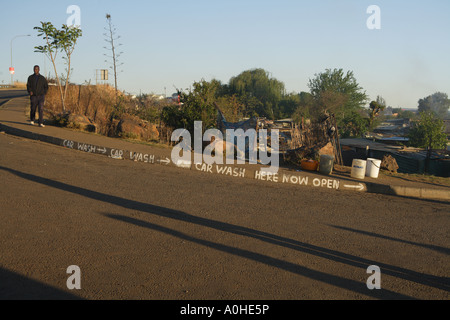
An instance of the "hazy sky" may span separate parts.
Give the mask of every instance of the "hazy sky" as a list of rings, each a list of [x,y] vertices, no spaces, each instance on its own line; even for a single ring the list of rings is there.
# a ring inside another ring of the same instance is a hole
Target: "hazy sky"
[[[416,108],[419,99],[438,91],[450,94],[450,0],[413,1],[389,0],[320,0],[312,1],[290,0],[228,0],[114,1],[110,0],[34,1],[23,0],[11,1],[1,0],[0,32],[0,83],[10,83],[11,40],[13,51],[14,80],[25,81],[35,64],[39,64],[44,75],[54,72],[50,63],[42,54],[34,53],[34,46],[43,44],[33,27],[40,25],[40,21],[49,21],[59,28],[72,16],[66,10],[71,4],[80,7],[80,21],[83,34],[73,56],[73,82],[95,81],[95,69],[108,69],[110,65],[105,62],[107,52],[105,39],[106,13],[110,14],[120,36],[123,66],[119,78],[119,88],[131,93],[157,93],[171,95],[176,88],[187,89],[196,81],[217,79],[225,83],[243,71],[255,68],[263,68],[285,84],[287,92],[309,91],[308,80],[328,68],[340,68],[352,72],[372,100],[379,94],[393,107]],[[381,29],[369,29],[366,21],[373,15],[366,10],[372,5],[380,7]],[[15,37],[27,34],[31,37]]]

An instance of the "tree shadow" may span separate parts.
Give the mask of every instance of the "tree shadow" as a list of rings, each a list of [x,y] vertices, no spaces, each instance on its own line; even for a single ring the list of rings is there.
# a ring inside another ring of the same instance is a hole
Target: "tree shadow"
[[[344,226],[328,225],[331,227],[343,230],[362,234],[370,236],[397,242],[404,243],[436,251],[443,254],[450,255],[450,249],[444,247],[426,244],[419,243],[411,241],[404,240],[392,237],[379,234],[371,232],[345,227]]]
[[[412,299],[411,297],[388,290],[369,290],[364,283],[319,271],[315,270],[296,264],[247,250],[234,247],[194,237],[184,233],[169,228],[145,221],[121,215],[113,214],[104,214],[106,217],[134,225],[170,235],[178,238],[187,241],[229,254],[254,261],[289,272],[296,274],[340,288],[351,291],[374,298],[399,300]]]
[[[80,195],[92,199],[121,207],[175,220],[190,223],[228,233],[256,239],[268,243],[344,264],[354,267],[362,268],[365,272],[369,265],[378,265],[384,274],[443,290],[449,291],[450,285],[448,279],[424,274],[410,270],[386,264],[382,264],[356,256],[287,238],[241,226],[196,216],[180,211],[107,194],[75,186],[0,166],[0,170],[4,170],[24,179],[32,181],[61,190]],[[163,227],[124,217],[117,216],[114,218],[134,224],[158,229],[164,232],[187,238],[191,241],[211,246],[223,251],[228,251],[240,256],[252,257],[257,261],[270,261],[271,265],[290,271],[294,269],[296,273],[308,276],[309,275],[314,279],[322,277],[333,284],[365,294],[374,295],[373,293],[367,293],[368,289],[358,283],[348,284],[349,280],[329,275],[255,253],[194,238]],[[398,298],[402,299],[407,297],[399,294]]]
[[[33,280],[21,275],[3,268],[0,268],[0,300],[83,300],[83,299],[70,293],[50,286],[35,280]]]

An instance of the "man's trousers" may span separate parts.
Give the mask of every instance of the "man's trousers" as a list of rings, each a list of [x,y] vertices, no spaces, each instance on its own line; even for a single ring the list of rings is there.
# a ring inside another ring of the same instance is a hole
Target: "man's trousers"
[[[39,113],[39,124],[43,124],[43,111],[45,98],[44,94],[39,96],[31,96],[30,99],[31,100],[30,121],[35,121],[36,113],[37,109]]]

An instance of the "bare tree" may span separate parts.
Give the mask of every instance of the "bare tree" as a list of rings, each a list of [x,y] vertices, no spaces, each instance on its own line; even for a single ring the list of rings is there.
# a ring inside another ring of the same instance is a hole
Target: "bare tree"
[[[113,26],[110,14],[106,14],[107,23],[109,24],[105,27],[106,33],[104,33],[105,41],[109,43],[110,47],[103,47],[108,50],[111,50],[111,54],[105,54],[105,56],[111,59],[112,64],[111,68],[113,72],[115,85],[116,97],[116,103],[117,101],[118,86],[117,83],[117,74],[122,71],[118,71],[118,69],[123,63],[119,63],[119,58],[123,52],[117,52],[117,48],[123,44],[117,44],[117,40],[121,37],[116,35],[116,28]],[[109,62],[106,59],[105,62]]]

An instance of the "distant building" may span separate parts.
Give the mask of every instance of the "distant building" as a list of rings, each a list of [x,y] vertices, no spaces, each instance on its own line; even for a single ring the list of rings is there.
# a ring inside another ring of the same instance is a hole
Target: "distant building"
[[[149,96],[153,99],[157,100],[161,100],[165,99],[165,96],[162,94],[152,94]]]
[[[380,113],[385,116],[392,116],[394,115],[392,111],[393,111],[392,107],[388,107]]]
[[[383,122],[373,130],[374,132],[382,135],[391,136],[405,136],[408,134],[410,127],[410,119],[404,118],[400,118],[402,119],[390,119]]]

